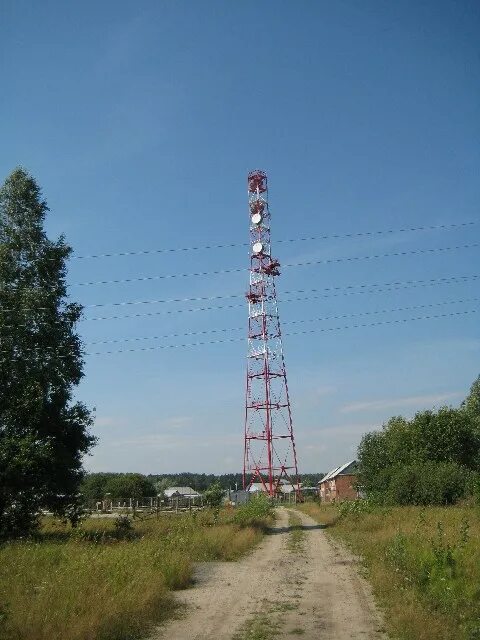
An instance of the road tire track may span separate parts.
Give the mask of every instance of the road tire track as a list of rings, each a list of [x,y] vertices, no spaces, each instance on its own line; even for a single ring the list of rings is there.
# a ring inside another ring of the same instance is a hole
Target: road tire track
[[[242,636],[242,631],[256,615],[269,616],[275,631],[271,637],[285,639],[300,636],[306,640],[382,640],[386,639],[381,617],[375,606],[370,587],[357,571],[358,561],[344,548],[329,538],[323,527],[301,512],[296,512],[305,534],[299,547],[293,551],[288,549],[289,534],[288,513],[285,508],[277,508],[277,522],[252,553],[237,562],[200,563],[196,569],[194,587],[175,595],[183,611],[182,619],[172,620],[158,629],[150,640],[231,640]]]

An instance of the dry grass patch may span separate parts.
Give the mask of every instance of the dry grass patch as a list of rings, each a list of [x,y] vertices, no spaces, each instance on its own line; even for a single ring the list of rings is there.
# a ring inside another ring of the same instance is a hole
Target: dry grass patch
[[[360,502],[343,508],[308,503],[299,507],[319,522],[328,525],[328,532],[348,543],[354,552],[362,556],[378,599],[386,611],[386,623],[391,637],[406,640],[480,640],[480,513],[478,508],[468,506],[448,507],[412,507],[378,508]]]
[[[9,543],[0,547],[0,640],[12,640],[129,640],[144,637],[155,624],[173,614],[174,606],[169,590],[185,588],[191,584],[193,563],[197,561],[220,560],[233,560],[248,550],[260,540],[262,533],[258,528],[240,526],[234,523],[232,514],[225,510],[219,513],[203,512],[196,514],[167,515],[135,523],[133,530],[127,525],[119,527],[110,519],[88,519],[77,531],[52,519],[44,521],[41,534],[35,539]]]

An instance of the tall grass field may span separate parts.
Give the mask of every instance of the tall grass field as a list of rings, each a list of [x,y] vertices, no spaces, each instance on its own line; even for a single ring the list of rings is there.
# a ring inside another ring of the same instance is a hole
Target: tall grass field
[[[75,530],[52,519],[45,519],[39,535],[33,539],[11,542],[0,546],[0,640],[129,640],[145,637],[155,624],[173,615],[176,611],[170,591],[191,586],[193,565],[195,561],[234,560],[253,547],[262,538],[262,530],[271,517],[269,507],[248,506],[234,512],[227,509],[186,514],[166,514],[131,525],[128,520],[89,519]]]
[[[428,507],[404,507],[382,508],[373,506],[367,501],[344,502],[338,507],[309,502],[298,507],[328,528],[327,532],[347,543],[354,552],[362,557],[379,603],[385,611],[385,620],[389,637],[401,640],[480,640],[480,508],[472,506]]]

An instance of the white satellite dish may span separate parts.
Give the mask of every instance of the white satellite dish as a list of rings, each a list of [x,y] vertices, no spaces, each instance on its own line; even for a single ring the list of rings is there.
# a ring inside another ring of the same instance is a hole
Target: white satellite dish
[[[262,217],[260,213],[256,213],[251,216],[251,220],[253,224],[258,225],[262,221]]]
[[[258,253],[262,252],[263,248],[263,244],[261,242],[258,242],[254,243],[252,248],[254,253],[258,254]]]

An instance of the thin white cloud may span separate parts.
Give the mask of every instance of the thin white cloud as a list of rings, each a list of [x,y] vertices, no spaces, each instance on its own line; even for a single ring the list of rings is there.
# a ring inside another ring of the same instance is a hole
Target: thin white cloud
[[[399,398],[391,398],[379,400],[367,401],[348,404],[340,408],[340,413],[350,413],[360,411],[391,409],[403,407],[427,406],[437,405],[446,401],[454,399],[463,396],[464,392],[453,392],[449,393],[414,396]]]
[[[152,450],[178,449],[182,450],[189,449],[189,450],[203,448],[212,449],[216,445],[229,446],[238,444],[238,438],[228,435],[219,437],[213,436],[205,437],[201,435],[193,436],[189,434],[185,434],[177,433],[173,434],[163,433],[150,433],[113,441],[110,446],[121,448],[142,448]]]
[[[114,416],[102,416],[95,419],[95,426],[97,427],[118,426],[122,424],[123,424],[123,420]]]
[[[332,385],[322,385],[312,390],[312,395],[317,398],[319,398],[331,395],[337,392],[337,387],[336,387]]]
[[[322,438],[326,436],[357,436],[376,428],[375,423],[369,422],[362,422],[360,423],[350,423],[335,425],[321,425],[316,428],[310,428],[305,431],[301,431],[299,435],[298,430],[297,431],[298,439],[302,441],[306,439]]]
[[[148,434],[139,436],[115,441],[111,443],[111,446],[121,448],[126,447],[133,448],[164,449],[176,449],[185,445],[186,441],[186,437],[175,437],[163,434]]]
[[[302,408],[311,408],[316,407],[320,404],[325,401],[324,399],[338,392],[338,387],[326,384],[320,384],[303,390],[295,395],[296,403],[302,404]]]
[[[304,450],[308,452],[319,453],[325,452],[327,450],[327,446],[324,444],[309,444],[304,447]]]
[[[165,428],[178,429],[190,425],[193,421],[193,417],[189,416],[174,416],[161,421],[159,424],[159,428]]]

